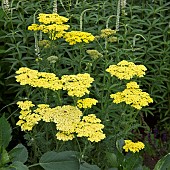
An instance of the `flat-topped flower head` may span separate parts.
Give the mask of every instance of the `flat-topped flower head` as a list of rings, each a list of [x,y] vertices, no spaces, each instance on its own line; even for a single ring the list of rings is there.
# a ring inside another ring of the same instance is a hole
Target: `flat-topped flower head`
[[[104,127],[104,125],[100,123],[101,121],[100,119],[96,118],[97,117],[93,114],[89,114],[91,115],[85,116],[83,117],[79,124],[77,124],[76,130],[75,130],[77,134],[77,137],[87,137],[88,140],[92,142],[98,142],[102,140],[106,137],[102,130]]]
[[[16,71],[16,74],[20,74],[16,76],[15,75],[16,81],[20,83],[20,85],[29,85],[33,87],[45,88],[50,89],[55,91],[58,90],[62,89],[62,82],[54,73],[38,72],[37,70],[33,70],[26,67],[23,67]]]
[[[95,99],[91,98],[87,98],[83,99],[79,99],[77,102],[77,106],[80,108],[86,108],[84,109],[88,108],[91,108],[93,106],[91,105],[96,105],[97,102],[99,102]]]
[[[56,13],[50,14],[40,13],[38,17],[39,22],[45,24],[50,24],[54,23],[60,25],[66,22],[68,22],[69,19],[65,17],[61,16]]]
[[[69,43],[69,45],[72,45],[83,42],[88,43],[91,41],[93,41],[95,38],[91,33],[79,31],[72,31],[70,32],[66,32],[63,37],[65,40],[65,41]]]
[[[109,68],[108,68],[105,70],[111,74],[111,76],[115,76],[120,79],[124,79],[129,80],[133,78],[135,76],[139,77],[143,77],[145,75],[145,71],[147,70],[145,66],[143,65],[136,65],[132,62],[129,62],[125,60],[123,60],[116,65],[110,65]]]
[[[119,103],[124,102],[129,105],[130,105],[135,108],[139,110],[143,108],[141,107],[148,106],[150,102],[151,104],[153,101],[153,100],[148,93],[144,92],[142,92],[142,91],[139,87],[139,85],[135,82],[128,82],[126,86],[127,88],[121,92],[118,92],[114,94],[111,94],[110,97],[114,99],[113,102],[114,103],[118,104]]]
[[[63,75],[61,78],[62,83],[63,81],[63,90],[67,90],[68,91],[68,95],[70,96],[74,96],[81,97],[85,95],[85,94],[89,94],[90,90],[89,92],[88,88],[91,87],[91,83],[95,80],[87,73],[83,73],[85,74],[69,75]]]
[[[134,153],[137,152],[138,152],[143,149],[144,149],[145,146],[144,143],[140,142],[141,141],[135,142],[130,141],[132,140],[125,140],[125,146],[124,144],[123,148],[125,151],[126,152],[130,151]]]

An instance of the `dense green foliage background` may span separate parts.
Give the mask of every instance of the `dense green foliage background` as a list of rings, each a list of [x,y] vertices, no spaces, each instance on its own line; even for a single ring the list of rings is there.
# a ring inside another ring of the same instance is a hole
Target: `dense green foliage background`
[[[104,66],[102,60],[97,60],[91,69],[91,76],[98,74],[96,80],[99,86],[103,86],[101,80],[104,74],[102,67],[106,68],[111,64],[115,64],[124,59],[147,66],[146,76],[137,80],[143,90],[148,92],[154,100],[154,103],[145,108],[143,108],[138,117],[144,127],[135,132],[138,138],[143,137],[148,143],[148,154],[154,157],[156,156],[161,157],[166,153],[170,152],[170,146],[168,143],[170,140],[169,132],[170,114],[170,30],[170,2],[167,0],[138,0],[128,1],[125,10],[120,13],[119,30],[116,34],[118,41],[114,43],[109,43],[106,47],[104,41],[100,40],[101,47],[96,43],[86,45],[81,47],[83,50],[81,55],[84,57],[80,68],[79,59],[75,58],[77,51],[80,47],[76,46],[70,47],[67,44],[60,41],[53,45],[52,50],[45,50],[40,47],[40,53],[42,58],[47,58],[48,56],[55,55],[62,59],[57,64],[55,70],[47,63],[43,62],[39,64],[36,60],[35,45],[34,32],[28,31],[27,27],[35,21],[38,13],[52,13],[54,3],[50,0],[43,0],[39,1],[35,0],[11,0],[9,10],[4,8],[2,0],[1,2],[0,13],[0,102],[1,114],[5,114],[6,117],[15,131],[13,131],[13,142],[16,144],[24,141],[31,148],[30,135],[25,136],[26,140],[22,137],[17,138],[18,134],[23,134],[16,125],[18,118],[19,111],[16,105],[17,101],[24,98],[35,99],[40,98],[44,94],[34,95],[38,92],[35,90],[28,96],[26,92],[25,87],[21,87],[15,80],[15,71],[24,66],[42,71],[50,72],[54,71],[61,76],[67,73],[74,74],[79,72],[83,73],[88,69],[88,65],[91,61],[88,56],[85,50],[94,48],[103,54],[107,54],[107,62]],[[116,29],[118,0],[86,0],[82,1],[76,0],[58,0],[58,14],[69,18],[69,24],[73,30],[80,30],[80,16],[82,15],[83,30],[91,33],[96,36],[100,34],[101,29],[107,28],[107,22],[110,29]],[[104,161],[101,156],[102,152],[101,147],[111,147],[109,139],[104,143],[98,145],[94,148],[87,151],[88,158],[86,160],[91,164],[96,163],[100,167],[104,166]],[[51,148],[51,141],[42,141],[39,147],[43,153],[47,150],[43,148],[44,142]],[[33,158],[33,150],[30,157],[30,162],[36,162],[41,153],[37,153]],[[112,108],[112,112],[119,112],[118,108],[109,107],[106,104],[103,109],[107,112]],[[120,114],[116,114],[113,118],[117,119],[117,125],[121,122]],[[92,92],[100,97],[102,94],[94,88]],[[38,140],[45,134],[40,134],[36,140]],[[121,137],[120,129],[115,129],[115,133],[120,132]],[[151,137],[151,141],[148,140],[148,133]],[[94,154],[94,157],[90,155],[92,150]],[[122,129],[127,126],[122,124]],[[163,139],[163,135],[166,135],[166,139]],[[159,131],[155,134],[154,129]],[[114,84],[110,90],[115,88]],[[156,139],[156,144],[152,141]],[[73,146],[65,146],[69,148]],[[128,128],[131,128],[132,123]],[[116,123],[113,125],[116,127]]]

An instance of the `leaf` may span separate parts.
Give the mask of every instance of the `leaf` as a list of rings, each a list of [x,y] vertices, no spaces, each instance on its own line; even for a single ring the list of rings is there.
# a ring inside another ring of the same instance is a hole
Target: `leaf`
[[[78,158],[77,160],[75,153],[77,152],[71,151],[66,151],[58,153],[53,151],[51,151],[46,153],[40,158],[40,162],[39,164],[46,170],[79,170],[79,163]]]
[[[96,165],[91,165],[85,162],[80,165],[80,169],[78,170],[100,170],[100,168]]]
[[[25,146],[21,144],[18,144],[17,146],[12,149],[9,153],[9,154],[11,161],[19,161],[23,163],[25,163],[27,161],[28,157],[28,152]]]
[[[107,151],[106,156],[108,162],[111,166],[112,167],[118,167],[117,156],[113,153],[108,152]]]
[[[122,153],[123,149],[122,149],[124,145],[124,139],[122,138],[116,141],[116,146],[119,152]]]
[[[29,170],[28,167],[21,162],[17,161],[13,162],[10,166],[10,170]]]
[[[5,148],[9,145],[9,141],[10,142],[12,137],[11,134],[12,131],[10,125],[7,120],[6,120],[4,116],[0,118],[0,146]]]
[[[0,157],[0,167],[10,162],[9,156],[7,151],[3,148],[1,148]]]
[[[164,170],[168,169],[166,170],[170,169],[170,153],[169,153],[166,155],[158,161],[154,168],[154,170]]]

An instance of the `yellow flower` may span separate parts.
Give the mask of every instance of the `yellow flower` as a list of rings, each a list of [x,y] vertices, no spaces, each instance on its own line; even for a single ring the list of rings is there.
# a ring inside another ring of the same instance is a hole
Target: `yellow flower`
[[[17,82],[20,82],[20,85],[29,85],[35,87],[41,87],[50,89],[55,91],[58,90],[62,89],[62,82],[54,73],[38,72],[37,70],[33,70],[25,67],[23,67],[16,71],[16,74],[21,74],[16,76],[15,77]]]
[[[89,90],[86,88],[88,88],[92,85],[90,84],[94,81],[93,77],[92,79],[88,73],[83,73],[85,74],[70,75],[66,75],[62,76],[61,80],[63,83],[63,90],[67,90],[68,91],[68,95],[70,96],[74,96],[81,97],[87,93],[88,94],[89,94]]]
[[[66,141],[71,140],[75,137],[73,133],[72,135],[70,132],[70,134],[65,132],[59,131],[56,135],[57,139],[59,140]]]
[[[132,140],[125,140],[125,146],[124,144],[123,148],[125,151],[126,152],[130,151],[134,153],[137,152],[138,152],[142,149],[144,149],[145,145],[141,142],[137,141],[139,142],[135,142],[137,143],[130,141]]]
[[[69,43],[69,45],[74,45],[74,44],[83,42],[88,43],[91,41],[93,41],[95,38],[91,33],[78,31],[73,31],[69,32],[66,32],[63,37],[65,40],[65,41]]]
[[[139,77],[143,77],[145,75],[145,71],[147,70],[145,66],[143,65],[136,65],[132,62],[129,62],[125,60],[123,60],[116,65],[110,65],[109,68],[108,68],[105,70],[111,74],[111,76],[115,76],[120,79],[124,79],[129,80],[135,76]]]
[[[98,102],[96,99],[90,98],[86,98],[84,99],[79,99],[77,102],[77,106],[80,108],[90,108],[93,106],[91,105],[96,105],[97,101]]]
[[[87,137],[89,141],[94,142],[98,142],[104,139],[105,137],[105,135],[102,130],[104,127],[104,125],[99,123],[102,121],[101,120],[97,118],[96,117],[94,114],[91,114],[87,116],[84,116],[80,122],[81,123],[78,123],[76,128],[75,131],[76,132],[78,137]]]
[[[32,112],[31,108],[35,105],[30,101],[21,101],[17,102],[18,107],[22,108],[21,109],[20,113],[21,115],[19,116],[20,120],[15,124],[21,126],[21,130],[25,131],[29,131],[32,130],[33,127],[41,120],[41,116],[37,115],[39,114],[32,113]]]
[[[65,17],[59,15],[55,13],[51,14],[48,14],[40,13],[38,17],[39,21],[40,22],[44,24],[50,24],[54,23],[60,25],[66,22],[68,22],[69,19]]]
[[[111,94],[110,97],[114,99],[113,102],[114,103],[118,104],[119,103],[124,102],[139,110],[144,106],[147,106],[148,104],[153,102],[153,100],[148,93],[144,92],[142,92],[142,91],[139,87],[136,82],[129,82],[131,83],[127,83],[126,87],[127,87],[124,91],[115,93],[116,94]]]
[[[57,38],[61,38],[64,34],[66,29],[67,30],[71,27],[68,25],[62,24],[68,21],[68,18],[66,18],[55,13],[51,14],[45,14],[41,13],[38,18],[40,23],[43,23],[39,25],[37,24],[33,24],[28,27],[28,30],[35,31],[42,31],[43,33],[47,33],[50,39],[52,40],[56,40]]]
[[[31,109],[34,105],[35,106],[31,101],[25,100],[27,101],[18,101],[17,103],[18,107],[22,109],[23,110],[30,110],[30,107]]]

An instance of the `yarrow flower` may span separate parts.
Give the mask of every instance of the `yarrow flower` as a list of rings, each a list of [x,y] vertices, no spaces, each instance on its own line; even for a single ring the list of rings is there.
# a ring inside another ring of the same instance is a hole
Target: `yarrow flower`
[[[27,28],[29,29],[27,30],[36,31],[43,31],[41,32],[46,33],[48,34],[50,39],[52,40],[56,40],[58,38],[64,37],[63,36],[65,32],[65,30],[67,30],[71,27],[68,25],[62,23],[64,23],[68,21],[68,18],[61,16],[57,15],[59,14],[54,13],[52,14],[39,14],[39,17],[38,18],[40,23],[43,23],[39,25],[40,24],[33,24]]]
[[[41,117],[39,115],[32,113],[31,107],[32,108],[34,106],[36,106],[30,101],[21,101],[17,102],[18,107],[21,108],[20,114],[22,114],[18,117],[21,119],[15,124],[21,126],[21,130],[24,131],[31,131],[34,126],[41,120]]]
[[[20,82],[20,85],[29,85],[35,87],[40,87],[47,88],[53,90],[57,90],[62,89],[62,83],[59,79],[54,73],[38,72],[38,70],[33,70],[26,67],[21,67],[17,72],[16,70],[16,74],[20,74],[16,76],[15,77],[17,82]]]
[[[96,50],[87,50],[86,52],[90,55],[91,59],[95,59],[94,60],[99,58],[104,56]]]
[[[138,152],[143,149],[144,149],[145,146],[144,143],[137,141],[139,142],[133,142],[130,140],[125,140],[125,146],[124,144],[123,148],[125,151],[126,152],[130,151],[134,153],[137,152]]]
[[[115,76],[120,79],[124,79],[129,80],[135,76],[139,77],[143,77],[145,75],[145,71],[147,70],[145,66],[143,65],[136,65],[132,62],[129,62],[125,60],[123,60],[116,65],[110,65],[109,68],[108,68],[105,70],[111,74],[111,76]]]
[[[83,99],[79,99],[77,102],[77,106],[80,108],[86,108],[84,109],[88,108],[91,108],[93,106],[91,105],[96,105],[97,102],[99,102],[95,99],[91,98],[87,98]]]
[[[70,96],[74,96],[81,97],[86,94],[89,94],[89,90],[86,88],[88,88],[92,85],[90,84],[94,81],[93,77],[92,79],[88,73],[83,73],[85,74],[69,75],[65,75],[61,77],[61,81],[63,82],[63,90],[67,90],[68,91],[68,95]]]
[[[139,87],[136,82],[129,82],[131,83],[127,83],[126,88],[124,91],[115,93],[116,94],[111,94],[110,97],[114,99],[113,102],[114,103],[118,104],[119,103],[124,102],[139,110],[144,106],[147,106],[148,104],[153,102],[153,100],[148,93],[144,92],[142,92],[142,91]]]
[[[15,75],[16,81],[20,83],[20,85],[29,85],[35,87],[39,87],[50,89],[56,91],[61,89],[66,90],[68,91],[68,95],[70,96],[74,96],[81,97],[86,94],[89,94],[89,92],[88,88],[91,87],[91,83],[95,80],[87,73],[74,75],[63,75],[60,80],[54,73],[38,72],[38,70],[33,70],[26,67],[21,67],[17,72],[16,70],[16,74],[20,74],[16,76]]]
[[[93,41],[95,38],[91,33],[78,31],[73,31],[69,32],[66,32],[63,37],[65,40],[65,41],[69,43],[69,45],[74,45],[74,44],[83,42],[88,43],[91,41]]]
[[[77,127],[75,131],[76,131],[78,137],[87,137],[89,141],[94,142],[98,142],[104,139],[105,138],[105,134],[103,134],[102,128],[103,130],[104,126],[103,124],[100,124],[101,120],[97,118],[96,117],[94,114],[89,114],[91,115],[85,116],[83,117],[81,122],[78,125],[77,123]]]
[[[52,122],[56,123],[56,130],[57,128],[58,132],[56,135],[57,139],[65,141],[71,140],[75,137],[76,133],[78,137],[87,137],[89,141],[93,142],[97,142],[105,138],[105,135],[102,130],[104,127],[104,125],[100,124],[101,120],[99,119],[93,114],[86,116],[82,117],[83,114],[77,107],[69,105],[59,106],[53,107],[55,108],[50,108],[49,105],[45,104],[38,104],[37,108],[33,110],[31,108],[36,105],[34,105],[31,101],[20,101],[16,104],[21,108],[20,114],[22,114],[19,116],[20,120],[16,124],[22,127],[20,128],[24,131],[30,131],[41,119],[45,122]]]
[[[38,17],[40,23],[46,24],[50,24],[54,23],[60,25],[66,22],[68,22],[69,19],[65,17],[58,15],[57,13],[49,14],[40,13]]]

